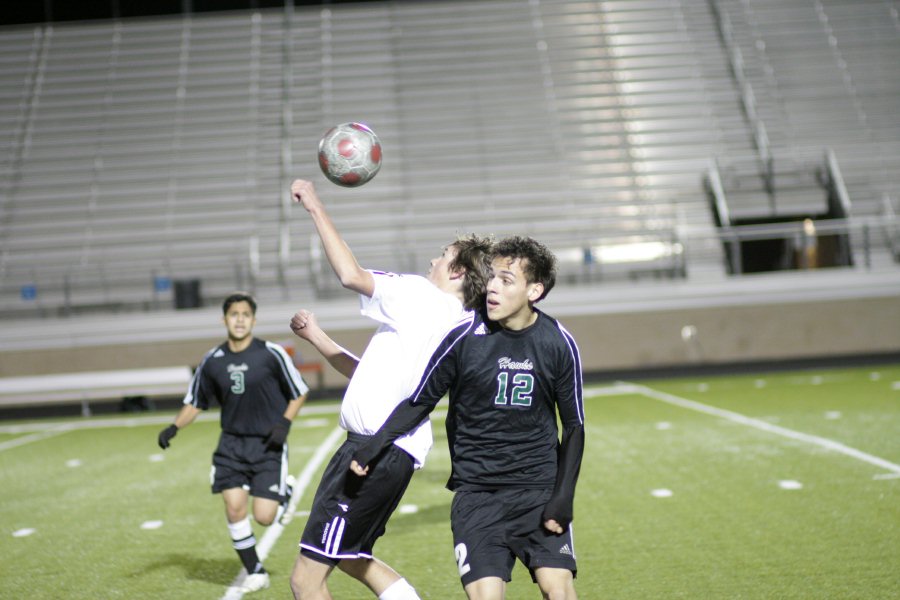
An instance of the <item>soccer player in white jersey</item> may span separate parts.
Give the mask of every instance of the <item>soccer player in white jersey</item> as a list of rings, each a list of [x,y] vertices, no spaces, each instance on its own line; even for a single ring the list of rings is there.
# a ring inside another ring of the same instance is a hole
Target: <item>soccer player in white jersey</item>
[[[380,458],[377,477],[356,477],[347,471],[353,451],[377,431],[394,407],[413,392],[431,355],[447,331],[457,325],[473,307],[482,306],[491,242],[474,236],[460,238],[443,249],[441,256],[432,260],[427,276],[395,274],[362,269],[329,217],[311,182],[297,179],[292,185],[292,195],[310,214],[331,265],[343,286],[360,294],[361,312],[380,324],[361,358],[357,359],[327,337],[304,310],[294,316],[291,326],[295,333],[311,342],[340,372],[351,378],[341,406],[341,426],[348,430],[348,439],[334,455],[320,482],[300,544],[300,552],[292,572],[291,585],[295,598],[305,600],[331,599],[326,580],[336,566],[366,585],[381,600],[419,600],[415,589],[400,574],[372,555],[374,543],[384,532],[387,521],[401,499],[415,468],[421,467],[432,444],[431,425],[427,420],[407,435],[399,438]]]
[[[396,438],[418,425],[448,391],[450,403],[446,423],[452,468],[447,487],[455,492],[450,515],[454,552],[462,585],[470,600],[502,600],[517,558],[527,567],[545,599],[573,600],[577,597],[574,585],[576,570],[575,542],[572,532],[574,494],[584,449],[584,416],[580,354],[573,336],[556,320],[534,307],[555,284],[555,259],[548,249],[531,238],[511,237],[495,243],[485,307],[448,333],[434,353],[420,385],[407,401],[400,403],[378,433],[359,447],[350,467],[356,475],[377,475],[382,450]]]
[[[221,405],[221,435],[213,457],[212,493],[221,493],[225,504],[227,522],[233,546],[247,572],[240,587],[246,593],[269,587],[269,576],[257,555],[255,538],[248,515],[249,496],[253,495],[253,516],[260,525],[271,525],[289,501],[287,436],[292,422],[307,396],[308,388],[286,351],[279,345],[252,337],[257,305],[252,295],[239,292],[228,296],[222,304],[228,339],[208,352],[194,374],[182,407],[173,424],[161,431],[158,437],[159,446],[165,450],[179,431],[193,422],[197,415],[215,400]]]

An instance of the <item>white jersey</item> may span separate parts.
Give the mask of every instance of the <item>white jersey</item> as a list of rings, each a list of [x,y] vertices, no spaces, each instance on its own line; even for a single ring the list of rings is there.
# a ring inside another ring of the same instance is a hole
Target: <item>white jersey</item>
[[[361,313],[380,323],[361,358],[345,393],[341,407],[340,425],[349,431],[371,436],[378,430],[397,405],[413,393],[431,356],[444,336],[466,313],[461,302],[454,296],[442,291],[424,277],[371,271],[376,283],[371,299],[361,294]],[[393,442],[414,457],[416,469],[421,467],[433,443],[430,420],[426,420],[416,429]]]

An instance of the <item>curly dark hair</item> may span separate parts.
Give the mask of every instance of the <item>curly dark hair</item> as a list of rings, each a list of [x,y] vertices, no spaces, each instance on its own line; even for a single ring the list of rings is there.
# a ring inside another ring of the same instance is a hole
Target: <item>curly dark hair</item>
[[[544,245],[530,237],[512,236],[495,243],[493,250],[493,258],[500,257],[511,259],[521,259],[522,268],[528,283],[543,283],[543,292],[536,302],[546,297],[555,284],[556,276],[556,259],[553,253]]]
[[[231,305],[238,302],[246,301],[250,307],[253,315],[255,315],[257,310],[257,303],[253,296],[246,292],[235,292],[226,297],[222,305],[223,313],[226,315]]]
[[[451,262],[449,266],[451,270],[463,269],[466,273],[463,284],[463,303],[466,309],[472,310],[484,306],[485,302],[487,280],[490,270],[491,252],[494,241],[489,237],[481,237],[472,234],[459,237],[451,246],[457,250],[456,256]]]

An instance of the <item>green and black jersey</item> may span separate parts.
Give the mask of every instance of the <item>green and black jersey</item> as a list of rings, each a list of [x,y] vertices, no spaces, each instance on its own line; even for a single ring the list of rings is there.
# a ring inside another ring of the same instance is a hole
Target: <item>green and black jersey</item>
[[[477,313],[448,333],[435,352],[414,395],[398,407],[376,436],[357,457],[361,464],[367,464],[367,454],[384,447],[390,440],[420,422],[448,392],[450,402],[446,424],[452,461],[452,473],[447,487],[452,490],[486,490],[508,488],[541,488],[554,490],[554,499],[570,509],[584,447],[584,414],[581,358],[573,336],[556,320],[538,310],[538,318],[531,326],[519,331],[506,330]],[[561,438],[557,422],[557,414],[563,430]]]
[[[286,351],[277,344],[254,338],[248,348],[238,353],[231,352],[226,342],[210,350],[196,370],[183,402],[205,411],[214,400],[221,405],[221,427],[224,432],[239,435],[265,436],[271,431],[272,425],[282,416],[289,402],[308,392],[308,388]]]

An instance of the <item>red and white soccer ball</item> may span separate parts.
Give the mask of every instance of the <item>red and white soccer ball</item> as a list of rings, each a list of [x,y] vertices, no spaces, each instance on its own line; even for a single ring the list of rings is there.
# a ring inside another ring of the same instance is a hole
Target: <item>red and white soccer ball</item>
[[[318,145],[318,159],[321,170],[330,181],[344,187],[358,187],[370,181],[380,170],[382,162],[382,150],[380,141],[374,132],[367,126],[355,121],[334,126],[323,136]]]

